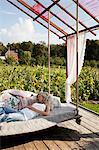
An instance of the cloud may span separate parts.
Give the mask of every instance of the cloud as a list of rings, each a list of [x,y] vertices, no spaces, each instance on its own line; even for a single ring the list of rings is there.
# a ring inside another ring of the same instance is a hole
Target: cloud
[[[18,43],[16,42],[31,41],[37,43],[40,41],[44,41],[44,42],[48,43],[48,32],[47,30],[43,30],[43,28],[39,28],[40,27],[42,27],[38,25],[39,31],[38,29],[38,31],[36,30],[35,29],[33,25],[33,21],[31,19],[27,19],[19,18],[17,22],[18,23],[12,24],[13,25],[9,27],[11,28],[4,28],[0,29],[0,41],[4,43],[6,45],[8,43],[14,43],[12,42]],[[59,40],[59,38],[53,34],[51,32],[50,37],[50,41],[51,45],[52,43],[56,44],[59,43],[63,43],[63,41],[61,40]]]
[[[9,15],[16,15],[16,13],[7,11],[0,11],[1,16],[2,14]]]
[[[11,28],[4,28],[0,29],[0,41],[4,43],[5,44],[7,44],[8,42],[10,43],[15,42],[30,41],[28,40],[33,41],[34,37],[34,30],[33,23],[31,19],[25,19],[19,18],[17,23],[16,23],[11,26],[9,27]]]
[[[36,32],[34,40],[35,44],[36,43],[40,41],[43,41],[48,44],[48,31],[47,30],[42,34],[41,34],[38,32]],[[52,33],[50,33],[50,44],[59,44],[64,43],[64,41],[59,39],[57,36]]]

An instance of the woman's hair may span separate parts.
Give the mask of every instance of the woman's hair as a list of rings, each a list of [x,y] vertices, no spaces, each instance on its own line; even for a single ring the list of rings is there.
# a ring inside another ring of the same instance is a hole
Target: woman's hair
[[[51,99],[51,95],[47,92],[42,92],[42,91],[38,93],[37,98],[37,102],[38,100],[38,96],[41,95],[44,97],[44,101],[46,101],[50,107],[51,110],[53,110],[53,103]]]
[[[44,101],[48,102],[49,96],[48,92],[41,92],[43,91],[39,92],[37,96],[37,101],[38,99],[39,94],[40,95],[44,97]]]

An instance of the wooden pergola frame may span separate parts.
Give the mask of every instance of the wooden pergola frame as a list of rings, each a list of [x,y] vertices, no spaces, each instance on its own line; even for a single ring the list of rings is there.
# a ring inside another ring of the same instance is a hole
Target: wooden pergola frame
[[[86,32],[93,29],[94,30],[98,30],[99,28],[99,24],[97,25],[96,25],[86,29],[80,30],[79,33],[83,32],[87,31]],[[68,34],[67,37],[73,35],[77,33],[75,31],[74,33]],[[62,39],[67,36],[63,36],[58,38]]]
[[[8,2],[14,6],[25,14],[29,16],[30,18],[34,19],[34,17],[32,16],[24,10],[9,0],[7,0]],[[38,20],[35,21],[38,23],[47,29],[49,28],[40,21]],[[61,38],[60,35],[57,34],[57,33],[50,29],[51,32],[60,38]],[[63,39],[62,39],[62,40],[66,41]]]
[[[91,17],[98,23],[99,23],[99,20],[91,13],[78,2],[79,7],[82,9]],[[73,0],[76,4],[77,4],[77,0]]]
[[[54,2],[47,8],[35,18],[34,17],[34,21],[42,15],[47,11],[49,11],[51,7],[52,7],[57,4],[60,0],[57,0]]]
[[[39,13],[31,8],[31,6],[30,6],[22,0],[16,0],[23,5],[25,7],[35,14],[38,15],[39,15]],[[54,23],[52,22],[50,22],[50,25],[62,33],[62,34],[67,35],[69,34],[67,33],[62,29]],[[40,16],[40,18],[44,20],[44,21],[48,23],[48,19],[43,17],[44,16]],[[46,12],[46,11],[45,10],[45,12]]]
[[[29,10],[36,15],[38,15],[35,18],[18,6],[14,4],[14,3],[9,0],[6,0],[10,3],[16,7],[24,13],[33,19],[33,21],[36,21],[43,26],[48,29],[48,56],[49,60],[48,64],[49,70],[49,94],[50,92],[50,31],[56,35],[60,38],[61,38],[66,42],[68,36],[75,34],[76,34],[76,55],[77,53],[76,58],[77,61],[76,66],[76,78],[77,82],[76,87],[76,97],[77,101],[76,105],[77,111],[78,113],[78,98],[79,94],[78,81],[78,36],[80,32],[88,31],[94,35],[97,35],[91,30],[98,28],[99,28],[99,20],[85,8],[79,3],[79,0],[72,0],[76,5],[76,17],[75,17],[60,4],[58,2],[61,0],[51,0],[53,3],[48,7],[47,8],[41,3],[37,0],[33,0],[43,8],[45,9],[40,13],[34,9],[25,2],[22,0],[16,0],[16,1]],[[71,26],[67,23],[61,18],[55,14],[55,13],[50,10],[54,5],[56,5],[63,11],[67,14],[73,19],[76,21],[76,30]],[[78,18],[79,14],[78,16],[79,7],[85,11],[83,12],[86,12],[92,19],[98,23],[98,24],[91,27],[87,27],[84,23],[79,20]],[[67,26],[75,32],[73,33],[69,34],[66,32],[61,28],[50,20],[50,14],[51,14],[56,18]],[[56,32],[50,29],[50,25],[51,26],[64,35],[65,36],[60,37]],[[48,23],[48,27],[41,22],[36,19],[40,18],[46,22]],[[84,29],[79,31],[78,28],[79,24],[83,26],[84,28]],[[43,16],[44,13],[47,12],[48,10],[48,19],[44,17]],[[66,38],[66,40],[63,39]],[[68,78],[68,73],[67,76]]]
[[[55,17],[62,22],[67,26],[74,31],[76,31],[73,27],[68,24],[62,19],[57,15],[50,10],[50,13]],[[39,4],[46,10],[47,8],[41,3],[37,0],[34,0],[35,2]]]
[[[45,24],[40,21],[36,20],[39,18],[40,18],[46,22],[48,23],[48,19],[43,17],[42,15],[50,9],[55,5],[56,5],[63,11],[67,14],[73,19],[76,21],[77,21],[77,18],[75,17],[67,10],[60,4],[58,2],[61,0],[50,0],[53,2],[50,6],[46,8],[42,3],[37,0],[33,0],[43,8],[45,9],[40,13],[39,13],[35,10],[33,10],[31,6],[30,6],[25,2],[22,0],[15,0],[21,4],[29,10],[36,15],[38,15],[35,18],[32,16],[33,21],[36,21],[43,26],[43,27],[48,28]],[[68,34],[68,33],[64,31],[65,30],[59,27],[59,26],[54,23],[50,21],[50,26],[51,26],[61,33],[62,34],[64,35],[62,36],[58,35],[57,32],[54,31],[50,29],[50,31],[56,35],[60,38],[64,40],[64,38],[71,35],[76,33],[76,30],[75,29],[56,14],[50,10],[50,14],[51,14],[56,18],[63,23],[69,28],[73,31],[74,31],[74,33]],[[93,32],[92,29],[94,29],[96,25],[92,27],[87,27],[82,21],[78,20],[79,24],[83,26],[85,29],[79,31],[79,32],[88,31],[94,35],[95,35],[97,34]],[[99,20],[92,14],[79,3],[78,2],[79,7],[85,11],[92,19],[98,23],[99,23]],[[12,1],[8,0],[7,1],[14,5],[14,3]],[[76,4],[77,4],[77,0],[71,0]],[[25,11],[25,14],[27,14],[29,17],[29,15],[31,16],[30,14]],[[19,7],[18,9],[21,9],[21,11],[24,11],[23,9]],[[14,6],[17,7],[17,6],[18,5]]]

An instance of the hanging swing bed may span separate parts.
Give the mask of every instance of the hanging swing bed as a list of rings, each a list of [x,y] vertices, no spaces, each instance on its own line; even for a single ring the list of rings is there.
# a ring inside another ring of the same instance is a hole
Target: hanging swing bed
[[[96,35],[95,30],[99,29],[99,11],[97,5],[99,5],[99,1],[97,0],[93,1],[89,0],[88,1],[76,0],[68,0],[68,3],[63,3],[66,1],[62,0],[47,0],[46,2],[43,0],[37,1],[39,0],[32,0],[34,1],[28,0],[27,3],[23,0],[15,0],[13,1],[9,0],[5,0],[17,8],[25,14],[27,15],[35,21],[40,24],[47,29],[48,29],[48,58],[49,80],[49,95],[50,93],[50,32],[51,32],[57,36],[65,42],[67,47],[67,61],[66,78],[67,76],[66,83],[66,92],[65,96],[66,102],[65,104],[61,104],[61,106],[53,109],[48,116],[39,116],[31,120],[23,121],[8,122],[4,122],[0,123],[0,136],[4,136],[21,134],[26,133],[33,132],[49,128],[58,124],[59,123],[72,119],[76,119],[77,124],[81,122],[80,117],[78,109],[79,89],[78,91],[78,77],[80,73],[83,63],[84,59],[85,47],[86,40],[85,39],[85,35],[88,31],[89,32],[94,35]],[[72,105],[71,102],[71,85],[76,81],[77,84],[76,89],[76,106]],[[90,27],[87,25],[90,24]],[[79,15],[79,20],[78,18]],[[84,18],[81,17],[83,16]]]

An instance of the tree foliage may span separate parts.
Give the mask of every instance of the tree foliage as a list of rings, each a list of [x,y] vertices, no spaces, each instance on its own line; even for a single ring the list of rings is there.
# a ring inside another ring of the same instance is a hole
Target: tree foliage
[[[6,46],[3,45],[3,43],[0,43],[0,55],[4,56],[7,50]]]
[[[98,62],[99,58],[99,40],[89,40],[89,38],[86,42],[86,49],[85,53],[86,51],[85,58],[87,60],[97,60]]]
[[[1,55],[4,55],[8,48],[10,47],[10,49],[16,52],[18,52],[19,56],[19,63],[22,64],[40,65],[48,65],[48,47],[45,42],[40,41],[40,42],[36,44],[31,42],[32,41],[27,41],[29,42],[15,43],[11,43],[13,44],[8,43],[5,47],[1,42],[0,47],[0,51]],[[96,64],[97,68],[99,65],[99,61],[98,63],[99,57],[99,40],[89,40],[89,38],[86,42],[85,62],[85,65],[90,65],[95,66]],[[66,48],[65,44],[51,44],[50,49],[51,47],[51,65],[59,65],[64,66],[66,63]],[[27,63],[27,59],[28,57],[29,61]],[[26,50],[28,53],[28,54],[26,54]],[[95,59],[97,62],[97,63],[94,61]],[[30,56],[29,51],[31,54]]]

